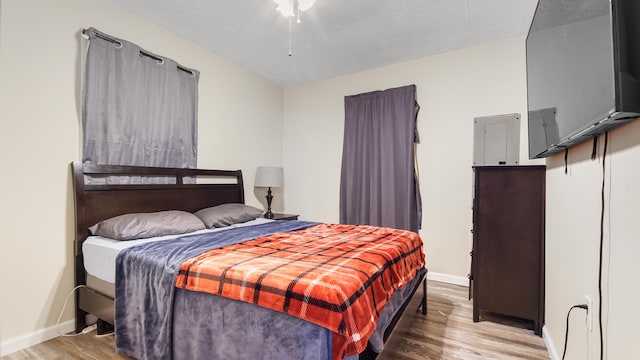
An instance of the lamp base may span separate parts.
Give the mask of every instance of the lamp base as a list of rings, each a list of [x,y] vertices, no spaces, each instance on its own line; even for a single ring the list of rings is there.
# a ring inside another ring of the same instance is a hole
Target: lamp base
[[[271,187],[269,187],[268,190],[266,197],[267,201],[267,207],[268,207],[267,211],[264,215],[264,217],[268,219],[272,219],[274,216],[273,212],[271,210],[271,205],[273,197],[272,194]]]

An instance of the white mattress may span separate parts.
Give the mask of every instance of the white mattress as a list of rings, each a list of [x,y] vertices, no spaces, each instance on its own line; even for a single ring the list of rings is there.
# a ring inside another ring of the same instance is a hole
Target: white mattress
[[[115,274],[116,258],[119,252],[126,248],[154,241],[161,241],[173,239],[187,235],[219,231],[228,229],[228,227],[220,228],[201,230],[186,234],[163,236],[137,240],[121,241],[99,236],[90,236],[84,242],[82,247],[84,258],[84,265],[86,272],[95,277],[113,284],[115,283]],[[262,224],[273,220],[261,218],[256,219],[245,223],[231,225],[231,227],[241,227]]]

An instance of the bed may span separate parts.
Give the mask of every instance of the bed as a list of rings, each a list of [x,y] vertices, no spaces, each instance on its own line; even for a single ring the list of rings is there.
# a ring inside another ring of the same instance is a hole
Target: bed
[[[86,245],[92,240],[88,228],[100,221],[124,214],[179,210],[192,213],[202,209],[224,204],[244,204],[244,191],[241,171],[139,167],[85,164],[72,162],[72,171],[75,199],[76,233],[74,242],[75,256],[75,282],[79,288],[76,298],[76,331],[81,331],[87,324],[87,314],[100,318],[100,323],[114,324],[117,311],[125,304],[124,295],[117,295],[113,279],[106,279],[96,271],[87,271],[102,256],[88,253]],[[220,358],[259,357],[263,358],[318,359],[342,357],[332,353],[331,346],[336,343],[335,333],[313,323],[251,304],[184,288],[173,288],[169,303],[170,310],[169,342],[169,354],[165,358],[197,358],[210,353]],[[382,349],[394,348],[401,339],[393,333],[407,326],[416,311],[421,310],[426,316],[426,268],[422,267],[415,272],[415,276],[393,295],[378,316],[375,331],[363,352],[349,358],[374,359]],[[300,221],[279,221],[268,223],[255,219],[256,224],[240,224],[221,231],[227,238],[233,233],[242,234],[260,228],[269,228],[263,239],[271,234],[280,234],[278,229],[299,231],[316,228],[316,224]],[[167,184],[140,184],[116,185],[105,183],[89,183],[87,179],[103,179],[109,176],[152,177],[168,179]],[[135,348],[155,348],[160,335],[141,332],[136,339],[147,344],[133,342],[127,346]],[[128,336],[130,329],[120,331],[116,325],[116,339],[119,344]],[[137,358],[163,358],[155,355],[151,349],[150,353],[130,354]],[[145,315],[148,306],[145,301],[145,307],[140,307],[138,316]],[[183,242],[200,235],[179,238]]]

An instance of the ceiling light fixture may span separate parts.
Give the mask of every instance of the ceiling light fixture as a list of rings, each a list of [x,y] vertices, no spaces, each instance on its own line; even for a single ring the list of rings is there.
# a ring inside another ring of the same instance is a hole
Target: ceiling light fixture
[[[273,0],[279,6],[275,9],[278,11],[284,16],[289,18],[289,56],[292,56],[292,19],[295,15],[297,23],[301,23],[300,10],[305,11],[312,7],[316,0]]]
[[[277,11],[281,12],[282,15],[286,17],[290,17],[297,16],[297,22],[300,23],[300,10],[305,11],[312,7],[315,1],[316,0],[274,0],[274,2],[278,4]]]

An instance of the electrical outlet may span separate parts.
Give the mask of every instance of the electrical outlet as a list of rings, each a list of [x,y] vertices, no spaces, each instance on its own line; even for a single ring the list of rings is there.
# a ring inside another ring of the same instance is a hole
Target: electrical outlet
[[[585,296],[586,304],[588,308],[587,310],[586,325],[589,332],[593,332],[593,302],[590,296],[586,295]]]

